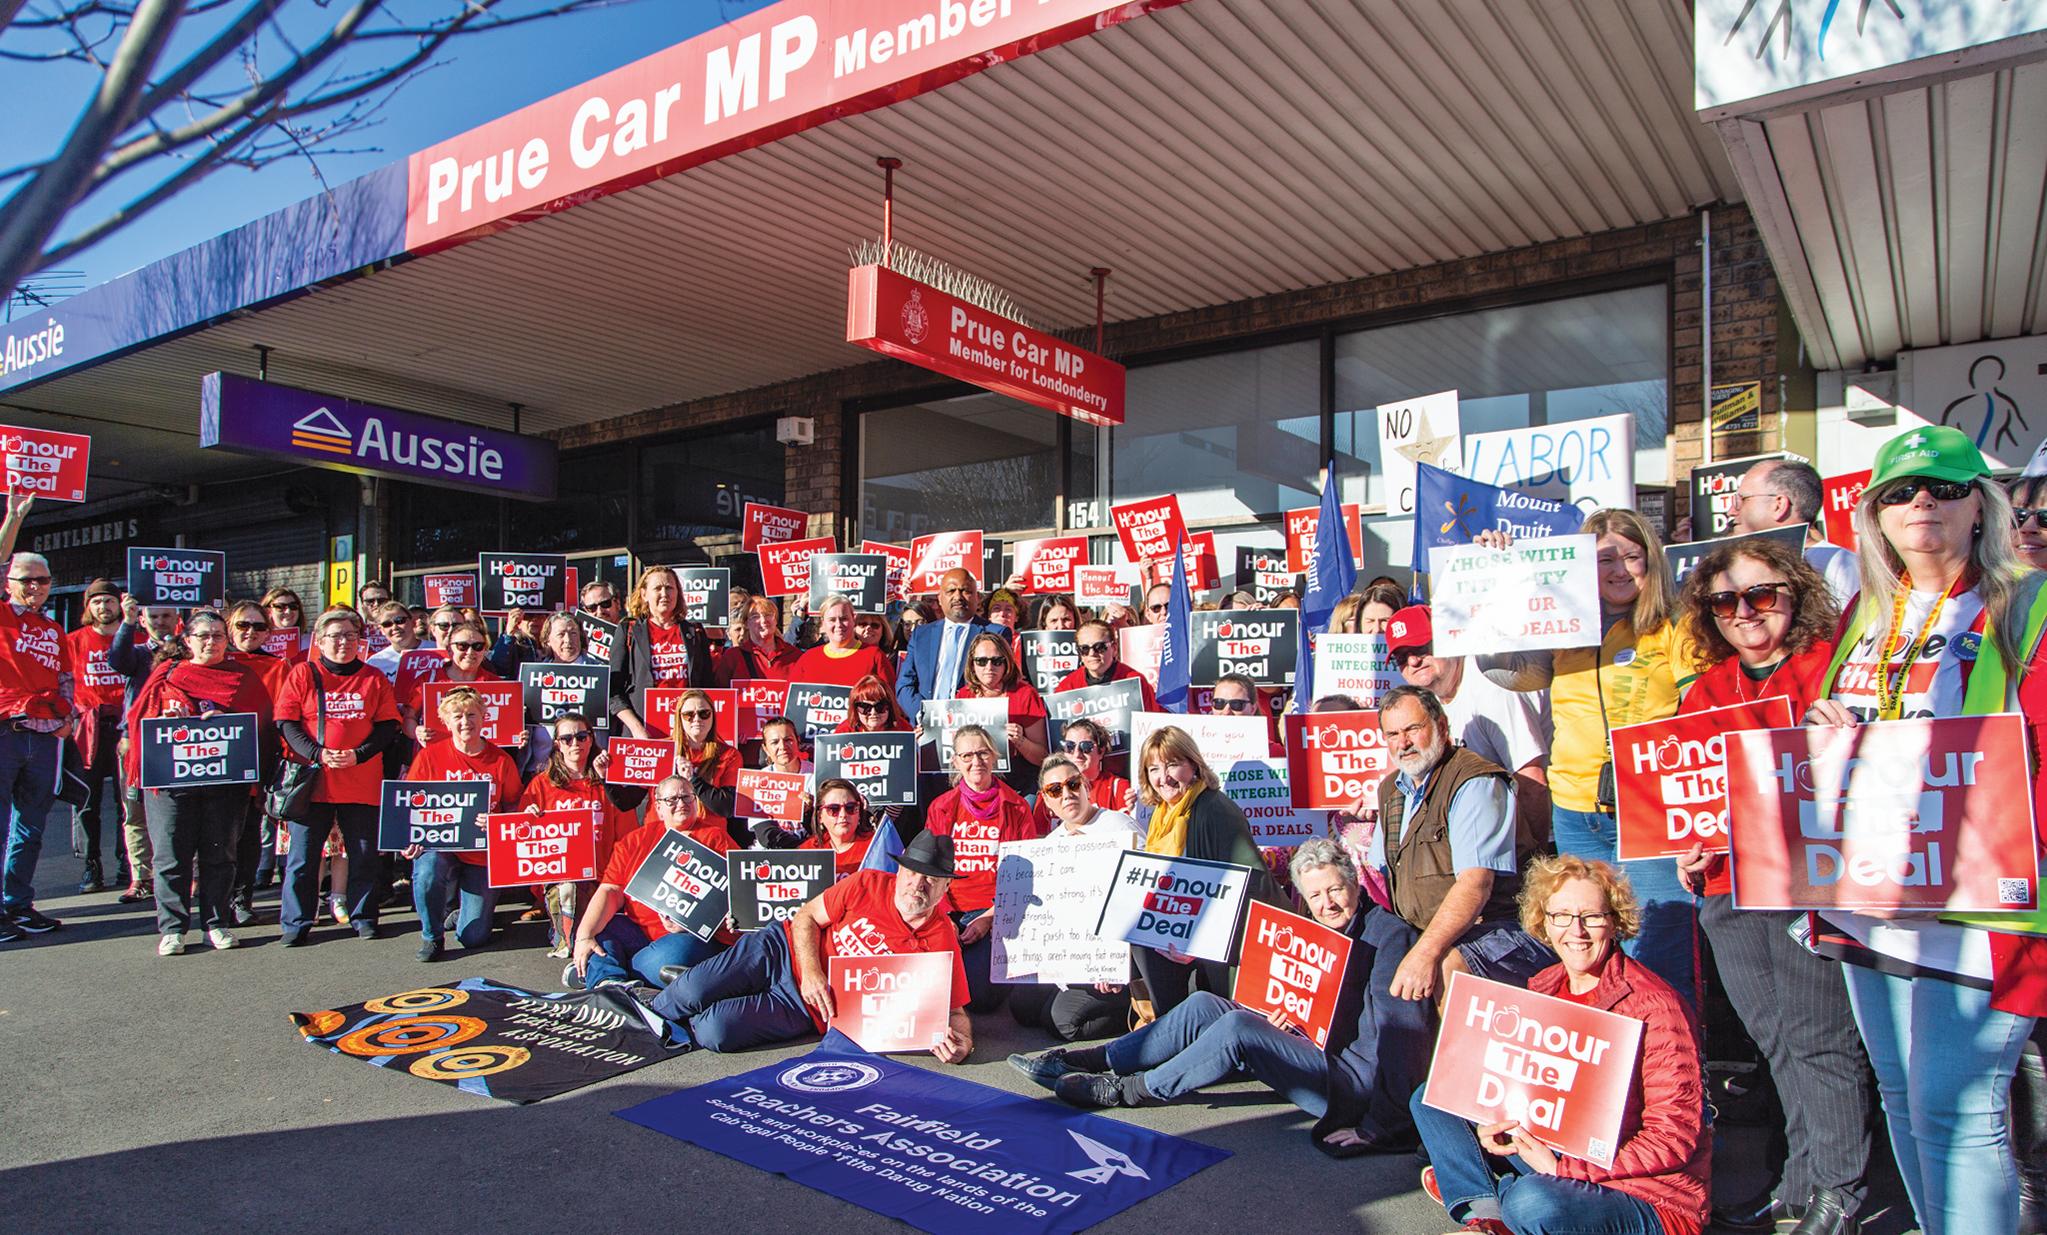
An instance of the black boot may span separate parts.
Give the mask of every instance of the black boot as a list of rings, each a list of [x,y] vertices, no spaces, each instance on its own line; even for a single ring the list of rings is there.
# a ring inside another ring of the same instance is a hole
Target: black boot
[[[1860,1204],[1848,1195],[1830,1188],[1814,1187],[1809,1195],[1804,1216],[1792,1230],[1791,1235],[1856,1235],[1862,1228],[1856,1215]]]
[[[2012,1144],[2020,1191],[2019,1235],[2047,1235],[2047,1060],[2043,1060],[2042,1041],[2047,1031],[2038,1025],[2024,1048],[2012,1084],[2009,1103],[2012,1126]]]
[[[1716,1227],[1735,1232],[1775,1232],[1780,1221],[1796,1221],[1804,1217],[1804,1206],[1786,1201],[1766,1191],[1742,1202],[1713,1208],[1712,1221]]]
[[[77,890],[82,894],[98,893],[104,890],[104,885],[102,869],[98,859],[87,859],[85,863],[83,873]]]

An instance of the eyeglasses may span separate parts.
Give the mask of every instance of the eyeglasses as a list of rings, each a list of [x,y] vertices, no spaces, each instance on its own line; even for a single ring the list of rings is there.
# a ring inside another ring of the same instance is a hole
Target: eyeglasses
[[[1158,613],[1162,614],[1168,612],[1170,605],[1169,603],[1148,603],[1145,607],[1146,613]]]
[[[2025,528],[2029,522],[2042,529],[2047,531],[2047,507],[2032,509],[2019,507],[2014,509],[2014,526],[2021,529]]]
[[[890,707],[886,701],[863,701],[855,704],[855,710],[862,713],[887,714]]]
[[[847,803],[842,802],[821,805],[818,813],[829,816],[846,816],[857,815],[861,809],[858,803]]]
[[[353,629],[344,628],[345,629],[323,631],[318,635],[319,640],[339,642],[353,641],[359,639],[359,632]]]
[[[974,667],[999,667],[1007,664],[1006,658],[999,656],[977,656],[970,659]]]
[[[216,641],[225,638],[225,631],[215,628],[209,628],[201,630],[188,629],[186,632],[187,638],[196,641]]]
[[[1588,931],[1604,930],[1614,924],[1614,916],[1611,912],[1601,911],[1581,913],[1557,912],[1553,911],[1545,914],[1549,927],[1560,930],[1568,928],[1574,921],[1582,925]]]
[[[1068,754],[1091,755],[1096,752],[1097,746],[1093,740],[1063,741],[1061,747],[1062,751]]]
[[[1773,613],[1779,611],[1781,598],[1788,597],[1790,584],[1782,582],[1771,582],[1752,586],[1738,591],[1723,591],[1706,594],[1702,599],[1710,611],[1718,618],[1726,619],[1734,617],[1739,609],[1739,604],[1745,602],[1750,609],[1758,613]]]
[[[375,606],[381,605],[390,601],[389,595],[375,596],[365,594],[361,599],[361,603],[366,605]]]
[[[1973,484],[1969,482],[1943,481],[1926,477],[1915,476],[1905,478],[1876,497],[1876,503],[1885,506],[1903,505],[1914,500],[1923,489],[1938,501],[1958,501],[1968,496],[1973,490]]]
[[[559,744],[588,742],[594,739],[592,733],[586,730],[558,734],[554,740]]]
[[[450,644],[451,649],[455,651],[483,651],[488,648],[488,644],[478,641],[455,641]]]
[[[1040,785],[1041,793],[1059,797],[1063,797],[1083,792],[1085,787],[1080,778],[1068,778],[1054,782],[1046,782]]]
[[[709,709],[697,708],[679,711],[677,715],[683,719],[708,719],[714,717],[714,711]]]
[[[1110,651],[1111,645],[1106,641],[1086,643],[1077,643],[1076,647],[1078,654],[1084,657],[1091,656],[1105,655]]]
[[[1211,711],[1229,713],[1239,713],[1251,711],[1254,706],[1253,702],[1247,699],[1225,698],[1216,697],[1211,699]]]
[[[968,750],[960,750],[956,748],[953,753],[956,760],[971,762],[992,762],[994,758],[994,752],[988,749]]]
[[[237,619],[232,625],[234,630],[246,633],[251,632],[263,632],[270,629],[269,624]]]
[[[583,612],[591,613],[611,607],[617,603],[615,598],[608,597],[603,600],[584,602],[580,607]]]
[[[672,794],[655,797],[656,804],[667,806],[676,806],[690,803],[695,800],[692,794]]]

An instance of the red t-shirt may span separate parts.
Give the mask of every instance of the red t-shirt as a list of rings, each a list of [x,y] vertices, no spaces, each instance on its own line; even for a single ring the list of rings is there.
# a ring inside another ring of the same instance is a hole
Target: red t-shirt
[[[544,769],[528,782],[517,803],[520,809],[536,806],[543,811],[570,809],[594,811],[597,819],[595,867],[600,871],[607,870],[610,855],[614,847],[627,832],[637,827],[638,823],[632,813],[620,810],[611,801],[601,780],[589,778],[574,782],[568,789],[557,786]]]
[[[419,751],[406,773],[405,779],[419,781],[455,781],[476,780],[492,782],[488,809],[491,813],[513,810],[520,792],[520,782],[516,764],[502,749],[486,744],[480,754],[470,755],[458,750],[452,738],[442,738],[428,744]],[[472,865],[486,866],[486,854],[479,851],[455,851],[454,858]]]
[[[439,717],[421,715],[423,688],[426,684],[455,681],[452,675],[454,667],[452,659],[445,658],[432,664],[419,674],[408,679],[394,680],[394,697],[402,708],[430,726],[435,726]],[[504,679],[486,665],[481,665],[470,682],[500,681]]]
[[[921,928],[913,929],[902,918],[893,901],[896,876],[888,872],[861,870],[835,884],[822,895],[829,924],[823,934],[823,958],[827,967],[831,957],[864,957],[952,951],[954,964],[950,1006],[958,1010],[968,1002],[967,978],[954,925],[944,912],[934,912]],[[813,1009],[812,1018],[820,1033],[826,1025]],[[784,925],[785,933],[793,930],[794,919]]]
[[[74,699],[80,711],[109,704],[120,705],[125,702],[126,677],[109,666],[108,654],[112,644],[112,631],[103,634],[88,625],[72,630],[66,637],[75,674]],[[146,630],[138,628],[134,642],[139,646],[149,642]]]
[[[992,904],[999,844],[1038,839],[1048,831],[1035,820],[1024,802],[1010,787],[996,780],[999,799],[993,819],[980,820],[966,811],[957,787],[934,800],[927,813],[925,828],[936,835],[953,838],[957,876],[948,893],[950,908],[957,913],[988,909]]]
[[[750,644],[724,648],[715,654],[713,662],[713,678],[719,688],[729,688],[735,680],[789,680],[790,669],[801,656],[801,651],[789,643],[777,639],[771,652],[763,652],[759,647]]]
[[[13,604],[0,599],[0,716],[52,719],[68,717],[73,709],[61,693],[60,675],[72,672],[73,657],[64,632],[59,626],[36,610],[18,614]]]
[[[689,649],[680,624],[662,628],[649,619],[644,625],[651,653],[652,684],[658,686],[681,686],[689,684]]]
[[[273,705],[283,687],[284,680],[291,670],[293,661],[261,651],[252,653],[231,652],[228,657],[246,665],[260,678]]]
[[[852,687],[869,674],[879,678],[886,692],[894,694],[894,671],[887,659],[876,647],[859,646],[842,656],[833,655],[823,644],[802,653],[789,669],[787,680],[791,682]]]
[[[651,814],[647,822],[623,836],[612,849],[609,861],[603,867],[602,882],[626,889],[640,866],[669,829]],[[717,815],[703,814],[680,832],[720,856],[739,847],[727,831],[725,820]],[[630,920],[640,927],[650,941],[672,933],[657,911],[628,896],[622,908]],[[722,927],[713,939],[728,946],[736,937],[728,927]]]
[[[836,880],[842,881],[860,869],[874,837],[871,832],[857,837],[845,851],[834,853],[834,872]],[[798,848],[808,850],[829,849],[829,841],[814,837],[803,842]]]
[[[275,718],[277,722],[296,721],[327,749],[354,749],[368,739],[376,722],[398,720],[398,711],[390,680],[365,662],[357,662],[357,672],[345,675],[330,673],[315,658],[293,668],[276,696]],[[380,801],[383,759],[373,758],[347,768],[323,768],[315,783],[314,800],[321,802],[375,805]],[[324,739],[311,676],[317,672],[324,695]]]
[[[1793,723],[1798,725],[1813,702],[1822,696],[1821,685],[1836,648],[1832,641],[1820,641],[1804,652],[1788,657],[1766,681],[1751,681],[1743,671],[1738,657],[1730,657],[1699,674],[1680,703],[1677,714],[1684,715],[1712,708],[1732,706],[1780,695],[1790,700]],[[1725,856],[1716,858],[1707,868],[1706,895],[1731,895],[1733,885]]]
[[[1041,696],[1029,682],[1020,682],[1018,686],[1006,696],[1008,704],[1008,722],[1027,728],[1032,721],[1045,721],[1048,717],[1048,712]],[[966,699],[982,697],[968,687],[962,686],[954,698]]]

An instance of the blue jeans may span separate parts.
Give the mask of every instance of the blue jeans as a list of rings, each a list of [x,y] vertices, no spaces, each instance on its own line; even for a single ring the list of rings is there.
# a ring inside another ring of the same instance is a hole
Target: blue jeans
[[[1409,1104],[1446,1209],[1454,1222],[1485,1217],[1503,1222],[1515,1235],[1664,1235],[1664,1226],[1651,1205],[1616,1188],[1536,1173],[1517,1156],[1495,1157],[1481,1148],[1471,1122],[1425,1105],[1418,1089]]]
[[[623,913],[615,913],[597,937],[600,950],[589,957],[585,971],[585,987],[593,990],[600,981],[626,979],[635,975],[650,985],[658,987],[666,985],[660,977],[660,970],[671,965],[694,966],[719,953],[719,945],[684,932],[673,932],[650,942],[641,927]]]
[[[422,939],[437,944],[441,943],[451,893],[460,893],[456,937],[465,949],[480,948],[490,937],[499,890],[489,887],[487,867],[461,861],[451,852],[427,849],[412,861],[413,904],[420,919]]]
[[[1158,1099],[1169,1100],[1221,1081],[1250,1078],[1261,1082],[1318,1119],[1327,1110],[1327,1061],[1322,1051],[1305,1038],[1277,1029],[1261,1016],[1209,992],[1196,992],[1157,1020],[1110,1043],[1105,1050],[1111,1069],[1120,1076],[1142,1073],[1145,1089]]]
[[[1637,936],[1623,944],[1623,951],[1661,977],[1697,1008],[1699,995],[1698,900],[1679,881],[1674,860],[1666,858],[1621,862],[1616,861],[1617,826],[1613,815],[1553,808],[1554,842],[1558,853],[1609,863],[1627,875],[1641,909],[1641,928]]]
[[[817,1031],[793,974],[793,964],[786,933],[778,926],[745,933],[734,946],[692,967],[648,1006],[659,1015],[684,1029],[694,1044],[720,1053],[789,1041]]]
[[[1876,1075],[1894,1156],[1924,1235],[1970,1235],[2017,1230],[2018,1190],[2007,1132],[2008,1089],[2034,1019],[1992,1010],[1988,992],[1929,976],[1904,979],[1853,964],[1843,965],[1851,1005]]]
[[[53,804],[62,743],[55,735],[11,729],[0,730],[0,819],[8,823],[3,870],[0,874],[0,908],[10,913],[32,909],[35,895],[34,882],[47,817]]]

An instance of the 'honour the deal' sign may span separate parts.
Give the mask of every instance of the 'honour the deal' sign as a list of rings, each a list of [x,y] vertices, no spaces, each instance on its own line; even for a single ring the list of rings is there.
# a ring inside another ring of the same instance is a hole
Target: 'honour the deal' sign
[[[1352,942],[1346,935],[1300,916],[1253,902],[1247,916],[1240,964],[1233,997],[1240,1005],[1262,1014],[1281,1012],[1289,1024],[1301,1030],[1318,1047],[1326,1047]]]
[[[1729,731],[1791,727],[1795,723],[1789,698],[1773,696],[1757,701],[1684,714],[1670,719],[1616,727],[1612,731],[1618,833],[1617,856],[1622,861],[1683,855],[1696,843],[1708,854],[1728,851],[1725,744]]]
[[[830,1024],[869,1052],[878,1053],[929,1050],[945,1039],[949,1026],[950,999],[955,953],[949,951],[862,957],[829,957],[828,972],[836,1011]]]
[[[1111,888],[1099,915],[1096,935],[1156,949],[1171,947],[1199,959],[1228,962],[1238,938],[1238,925],[1243,917],[1251,871],[1246,867],[1200,859],[1147,854],[1140,851],[1125,851],[1121,856]]]
[[[484,553],[479,555],[479,609],[485,612],[506,612],[513,609],[542,612],[565,608],[567,596],[567,560],[561,555],[516,553]]]
[[[210,785],[255,785],[258,774],[258,716],[253,713],[214,714],[205,718],[149,718],[141,721],[143,789],[179,789]]]
[[[225,554],[221,552],[186,549],[131,548],[127,552],[128,590],[141,605],[181,608],[222,607],[225,602]]]
[[[524,812],[491,814],[484,817],[488,883],[491,888],[515,887],[548,882],[595,880],[595,811],[564,808],[535,815]]]

